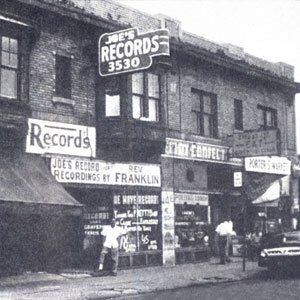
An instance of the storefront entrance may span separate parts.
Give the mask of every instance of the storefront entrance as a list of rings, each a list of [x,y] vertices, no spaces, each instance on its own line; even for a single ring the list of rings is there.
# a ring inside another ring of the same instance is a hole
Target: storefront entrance
[[[84,239],[83,240],[83,266],[91,268],[97,268],[99,257],[102,246],[102,242],[101,229],[110,223],[110,219],[114,216],[118,225],[126,229],[128,235],[121,237],[119,242],[120,246],[119,251],[119,269],[130,268],[145,266],[162,265],[161,231],[160,192],[142,188],[136,189],[132,188],[124,189],[72,188],[67,190],[80,202],[84,205],[83,224]]]

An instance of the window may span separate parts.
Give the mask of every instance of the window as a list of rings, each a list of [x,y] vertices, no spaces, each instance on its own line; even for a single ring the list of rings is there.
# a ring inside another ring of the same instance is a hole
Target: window
[[[277,128],[277,110],[272,108],[262,106],[258,105],[258,113],[259,113],[258,117],[258,121],[260,128],[265,129]]]
[[[71,99],[71,58],[69,57],[62,56],[58,55],[56,55],[56,96]]]
[[[192,106],[193,104],[192,113],[194,114],[196,127],[196,133],[202,136],[209,137],[217,137],[218,134],[217,129],[217,99],[215,94],[208,93],[192,89]]]
[[[120,79],[119,79],[115,77],[110,77],[109,79],[105,79],[104,81],[105,91],[105,116],[108,117],[120,116]]]
[[[155,122],[159,121],[159,113],[160,91],[160,80],[159,75],[150,73],[134,73],[132,76],[132,112],[133,118],[146,121],[150,121]]]
[[[243,130],[243,102],[241,100],[235,99],[234,100],[234,129],[239,130]]]
[[[19,51],[18,46],[18,40],[16,39],[5,36],[1,36],[1,70],[0,77],[1,75],[0,86],[0,95],[8,98],[17,99],[18,95],[18,77],[19,59],[18,55]]]

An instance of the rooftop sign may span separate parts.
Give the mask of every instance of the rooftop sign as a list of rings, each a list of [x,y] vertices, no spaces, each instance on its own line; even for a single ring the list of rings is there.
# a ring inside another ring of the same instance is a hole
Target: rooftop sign
[[[106,76],[140,70],[149,68],[152,64],[152,56],[169,55],[169,31],[166,29],[161,29],[139,34],[138,28],[133,28],[110,33],[106,33],[100,36],[99,43],[99,72],[101,76]]]
[[[251,131],[247,131],[239,133],[234,133],[233,138],[233,157],[243,157],[256,156],[275,155],[279,155],[279,144],[280,146],[278,135],[278,129],[273,129],[271,130]]]
[[[245,160],[245,169],[246,171],[262,173],[274,174],[283,175],[290,175],[291,173],[291,161],[289,160],[285,157],[274,156],[270,157],[264,156],[260,156],[262,157],[246,157]]]

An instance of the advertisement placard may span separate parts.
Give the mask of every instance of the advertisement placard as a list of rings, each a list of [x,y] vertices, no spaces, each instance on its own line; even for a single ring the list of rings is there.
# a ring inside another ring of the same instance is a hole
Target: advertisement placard
[[[247,131],[238,133],[234,133],[233,138],[233,157],[243,157],[256,156],[275,155],[279,155],[280,143],[278,129],[271,129],[269,130],[251,131]]]

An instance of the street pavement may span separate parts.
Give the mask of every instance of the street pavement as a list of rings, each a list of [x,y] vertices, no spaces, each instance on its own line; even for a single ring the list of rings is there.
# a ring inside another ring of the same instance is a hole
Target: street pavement
[[[259,277],[263,270],[257,266],[257,262],[251,262],[247,261],[245,271],[242,270],[242,258],[233,258],[231,263],[224,265],[220,265],[218,258],[211,258],[210,261],[193,264],[186,264],[169,267],[162,266],[125,270],[120,270],[117,277],[107,276],[93,277],[91,272],[79,270],[67,270],[59,274],[41,273],[26,273],[22,275],[0,278],[0,299],[11,300],[44,299],[42,300],[65,299],[79,300],[90,299],[103,299],[133,295],[158,291],[198,285],[204,285],[245,280]]]

